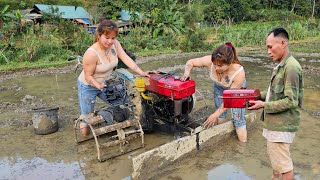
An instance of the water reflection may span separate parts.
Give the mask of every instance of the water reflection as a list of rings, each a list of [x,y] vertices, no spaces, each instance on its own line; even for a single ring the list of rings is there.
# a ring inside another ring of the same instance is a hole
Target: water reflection
[[[52,162],[48,162],[47,160],[41,158],[35,157],[29,160],[19,157],[15,158],[12,157],[0,159],[0,179],[31,179],[35,180],[39,179],[76,179],[80,180],[86,178],[82,172],[79,162],[73,162],[67,163],[63,161]]]
[[[208,180],[212,180],[216,179],[223,180],[249,180],[253,179],[249,177],[241,168],[231,164],[224,164],[217,167],[216,167],[208,172]]]

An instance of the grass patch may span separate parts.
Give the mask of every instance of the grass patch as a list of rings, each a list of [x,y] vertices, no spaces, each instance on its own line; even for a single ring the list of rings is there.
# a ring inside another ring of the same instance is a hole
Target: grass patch
[[[233,41],[236,47],[243,47],[251,45],[264,45],[266,37],[268,32],[277,27],[282,27],[287,29],[290,37],[291,41],[303,40],[309,38],[316,37],[320,35],[320,31],[317,27],[318,25],[308,20],[304,21],[296,21],[292,22],[284,21],[262,22],[245,22],[228,26],[224,26],[219,29],[218,38],[224,42],[229,41]]]
[[[29,62],[11,62],[7,64],[3,65],[0,66],[0,73],[11,72],[23,70],[28,69],[40,69],[54,67],[64,67],[64,66],[73,64],[74,62],[65,61],[61,60],[62,61],[45,61]]]
[[[311,53],[320,53],[320,36],[316,36],[318,37],[311,37],[303,40],[297,41],[292,41],[290,44],[290,50],[294,52]]]
[[[168,48],[166,49],[159,49],[153,50],[145,49],[135,53],[136,55],[144,57],[147,56],[155,55],[166,54],[171,54],[180,53],[181,51],[177,49],[172,49]]]

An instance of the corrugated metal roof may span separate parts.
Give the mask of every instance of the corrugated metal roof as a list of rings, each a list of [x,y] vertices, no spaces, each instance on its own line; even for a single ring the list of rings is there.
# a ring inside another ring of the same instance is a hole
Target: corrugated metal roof
[[[62,18],[69,19],[83,18],[92,19],[92,17],[83,7],[77,6],[70,6],[54,5],[38,4],[33,5],[41,11],[43,11],[47,13],[52,13],[52,6],[55,10],[57,7],[59,11],[57,13],[59,16],[61,13],[62,17]]]

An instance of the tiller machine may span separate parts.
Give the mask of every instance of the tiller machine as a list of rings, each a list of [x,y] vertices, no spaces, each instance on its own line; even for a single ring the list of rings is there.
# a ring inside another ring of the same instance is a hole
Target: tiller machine
[[[133,105],[130,99],[130,95],[126,87],[126,84],[124,79],[118,75],[105,83],[109,85],[105,90],[105,95],[108,100],[109,107],[105,108],[93,113],[88,114],[77,119],[74,126],[76,139],[78,143],[94,138],[96,146],[98,158],[100,162],[123,154],[139,148],[144,147],[144,133],[138,117],[132,112]],[[89,135],[84,135],[83,132],[86,129],[80,129],[80,123],[85,123],[90,128],[86,131],[90,131]],[[120,148],[113,147],[118,145]]]

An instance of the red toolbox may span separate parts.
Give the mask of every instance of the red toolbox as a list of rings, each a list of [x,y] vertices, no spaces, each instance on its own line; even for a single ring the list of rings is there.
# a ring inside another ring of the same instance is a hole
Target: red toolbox
[[[149,78],[147,78],[146,83],[146,89],[155,93],[157,93],[173,99],[181,99],[190,96],[195,93],[195,81],[193,80],[181,81],[173,75],[167,74],[151,74]]]
[[[227,108],[244,108],[249,107],[254,105],[248,102],[251,100],[258,100],[260,97],[260,93],[259,89],[229,89],[223,91],[223,99],[224,107]]]

